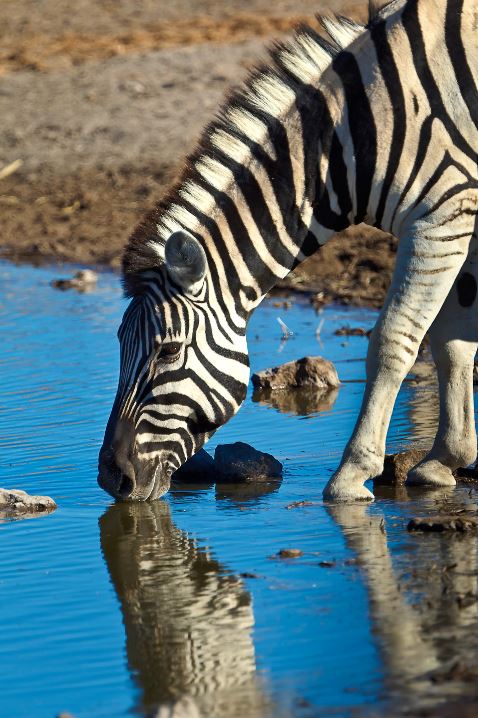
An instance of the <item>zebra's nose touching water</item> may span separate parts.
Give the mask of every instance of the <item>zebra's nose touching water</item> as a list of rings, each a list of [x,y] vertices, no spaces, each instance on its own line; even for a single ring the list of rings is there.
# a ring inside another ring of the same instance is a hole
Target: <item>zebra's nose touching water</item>
[[[165,493],[169,487],[172,470],[167,468],[167,462],[143,458],[139,452],[136,442],[136,433],[134,424],[131,420],[123,418],[116,422],[113,436],[107,435],[100,453],[98,481],[101,487],[116,499],[123,500],[130,500],[153,499]]]
[[[165,261],[159,266],[141,275],[141,284],[125,284],[126,290],[133,298],[126,311],[118,335],[120,346],[120,375],[117,394],[109,420],[99,458],[98,482],[112,497],[122,500],[149,500],[158,498],[168,490],[173,472],[204,445],[216,430],[235,414],[245,397],[249,376],[249,367],[245,334],[245,320],[238,327],[229,324],[214,297],[203,251],[198,241],[187,233],[175,232],[163,246]]]

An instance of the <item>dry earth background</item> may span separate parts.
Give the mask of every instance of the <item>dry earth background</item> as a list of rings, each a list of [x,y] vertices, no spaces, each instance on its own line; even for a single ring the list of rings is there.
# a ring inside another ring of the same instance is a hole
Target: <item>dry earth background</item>
[[[0,255],[16,261],[62,261],[119,267],[123,245],[139,220],[157,201],[178,172],[187,153],[192,150],[202,127],[213,115],[227,89],[241,81],[250,66],[264,55],[267,42],[292,28],[298,21],[314,21],[314,12],[326,9],[338,11],[363,21],[366,17],[365,3],[331,1],[321,5],[312,0],[251,0],[239,4],[228,0],[142,0],[78,0],[74,4],[65,0],[3,0],[0,5],[0,212],[1,228]],[[322,292],[325,299],[379,306],[388,285],[395,248],[394,238],[360,226],[333,241],[286,280],[288,286]]]

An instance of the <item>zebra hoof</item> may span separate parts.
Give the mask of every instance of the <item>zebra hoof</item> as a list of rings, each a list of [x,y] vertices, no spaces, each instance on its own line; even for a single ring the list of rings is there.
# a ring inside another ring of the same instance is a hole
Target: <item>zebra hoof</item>
[[[450,468],[447,467],[437,460],[430,460],[418,465],[409,471],[406,482],[407,485],[435,487],[451,487],[456,485],[456,481]]]
[[[361,483],[356,483],[339,479],[332,477],[326,486],[323,492],[323,499],[326,501],[344,502],[359,501],[373,501],[374,497],[373,493]]]

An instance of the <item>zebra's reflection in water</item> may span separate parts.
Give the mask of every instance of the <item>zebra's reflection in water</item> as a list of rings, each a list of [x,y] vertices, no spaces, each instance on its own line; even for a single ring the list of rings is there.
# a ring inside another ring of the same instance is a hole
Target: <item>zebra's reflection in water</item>
[[[126,648],[129,668],[140,691],[137,702],[137,710],[147,712],[189,696],[188,717],[191,712],[191,700],[200,716],[227,718],[249,716],[269,716],[272,709],[263,693],[257,676],[252,632],[254,621],[251,599],[241,579],[233,575],[210,555],[209,551],[175,526],[167,502],[158,501],[150,503],[117,504],[110,507],[100,519],[101,546],[111,579],[121,606],[126,635]]]
[[[418,710],[428,711],[439,705],[451,705],[459,698],[463,703],[477,700],[476,684],[477,666],[475,657],[478,646],[478,548],[475,534],[433,534],[396,536],[402,525],[395,514],[403,510],[406,520],[415,507],[424,513],[423,493],[418,494],[421,504],[413,505],[413,489],[397,487],[396,492],[401,500],[411,500],[391,516],[362,504],[344,504],[328,505],[327,510],[342,529],[347,545],[355,554],[368,594],[372,631],[377,639],[384,672],[385,692],[394,705],[415,715]],[[437,513],[442,508],[451,512],[476,510],[475,504],[466,491],[448,492],[442,489],[427,494],[427,513]],[[383,492],[390,499],[392,490],[377,487],[377,499]]]

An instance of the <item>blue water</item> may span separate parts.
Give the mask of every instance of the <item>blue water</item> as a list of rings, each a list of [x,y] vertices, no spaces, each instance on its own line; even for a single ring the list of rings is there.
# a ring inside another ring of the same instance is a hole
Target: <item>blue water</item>
[[[96,484],[97,454],[116,388],[118,366],[117,327],[125,307],[117,276],[104,272],[92,293],[57,292],[48,283],[63,273],[56,268],[37,269],[0,264],[0,486],[53,496],[59,508],[48,517],[0,523],[0,716],[51,718],[63,710],[84,718],[147,713],[162,704],[188,694],[204,716],[301,717],[381,714],[389,704],[432,706],[473,690],[454,681],[434,682],[423,675],[458,657],[465,662],[476,650],[477,603],[458,609],[459,596],[476,593],[478,554],[472,537],[457,541],[439,536],[411,536],[405,529],[410,516],[448,503],[475,509],[474,488],[460,488],[449,496],[380,491],[374,505],[327,509],[321,502],[321,490],[337,463],[355,421],[363,390],[366,337],[334,336],[340,325],[372,327],[376,313],[371,310],[329,307],[318,315],[305,300],[296,299],[287,310],[278,299],[264,302],[248,327],[252,371],[310,354],[319,354],[335,362],[342,384],[334,401],[297,413],[297,409],[253,401],[251,391],[240,413],[214,437],[206,449],[240,439],[274,455],[286,466],[282,483],[256,486],[176,486],[161,502],[139,506],[116,505]],[[430,444],[436,421],[436,388],[432,380],[405,383],[394,412],[388,447],[393,452],[411,443]],[[293,547],[304,551],[299,559],[277,560],[278,550]],[[278,316],[295,334],[282,342]],[[305,499],[314,504],[287,510],[288,504]],[[443,569],[447,568],[448,594],[443,598]]]

